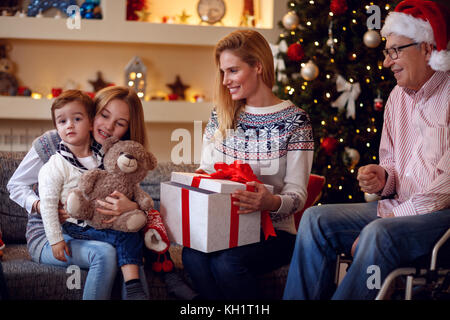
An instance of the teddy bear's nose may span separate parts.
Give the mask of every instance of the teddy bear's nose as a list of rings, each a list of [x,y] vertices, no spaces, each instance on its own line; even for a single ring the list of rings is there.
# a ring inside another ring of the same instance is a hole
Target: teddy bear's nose
[[[124,154],[125,157],[131,160],[135,159],[135,157],[129,154]]]

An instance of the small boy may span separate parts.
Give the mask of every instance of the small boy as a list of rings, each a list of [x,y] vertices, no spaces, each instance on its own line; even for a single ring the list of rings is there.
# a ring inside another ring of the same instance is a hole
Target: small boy
[[[53,123],[62,141],[59,145],[58,150],[40,170],[38,180],[40,203],[40,209],[46,235],[52,249],[53,256],[58,260],[67,261],[65,254],[71,256],[70,249],[63,237],[58,215],[58,205],[65,202],[70,191],[78,185],[79,178],[85,170],[97,168],[101,163],[101,146],[91,138],[92,126],[95,114],[95,104],[89,96],[78,90],[69,90],[64,92],[53,102],[51,110]],[[148,299],[139,280],[139,267],[142,263],[142,253],[143,241],[139,233],[128,233],[111,230],[96,230],[89,226],[84,221],[68,218],[62,227],[71,236],[79,239],[104,241],[113,245],[117,249],[118,264],[121,268],[125,282],[126,298],[131,300],[140,299]],[[77,233],[69,232],[77,225],[82,231]]]

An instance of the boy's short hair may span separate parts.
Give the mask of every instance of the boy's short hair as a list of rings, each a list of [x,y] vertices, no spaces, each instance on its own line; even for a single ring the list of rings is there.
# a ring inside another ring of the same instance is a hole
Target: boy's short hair
[[[84,106],[90,120],[93,121],[96,112],[95,107],[94,101],[92,100],[90,96],[80,90],[66,90],[57,97],[52,104],[51,111],[52,118],[53,124],[56,128],[55,110],[64,107],[68,103],[75,101],[79,102]]]

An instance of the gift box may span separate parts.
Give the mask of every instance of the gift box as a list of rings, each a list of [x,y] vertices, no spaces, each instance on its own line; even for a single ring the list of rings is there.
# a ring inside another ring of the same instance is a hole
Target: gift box
[[[208,176],[194,173],[188,173],[172,172],[171,181],[161,183],[161,196],[160,209],[170,240],[178,244],[207,253],[234,247],[260,242],[261,218],[261,212],[255,212],[248,214],[237,214],[238,207],[232,205],[233,201],[231,195],[236,189],[246,190],[246,184],[233,181],[220,179],[212,179]],[[273,186],[265,185],[269,191],[273,193]]]

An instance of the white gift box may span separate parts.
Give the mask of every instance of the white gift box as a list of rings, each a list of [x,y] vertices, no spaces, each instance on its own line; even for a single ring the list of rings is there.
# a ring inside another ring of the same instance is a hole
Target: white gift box
[[[248,214],[236,214],[237,208],[232,209],[231,193],[237,189],[246,190],[245,184],[227,180],[211,179],[201,179],[198,189],[190,186],[195,176],[206,176],[193,173],[184,173],[172,172],[171,181],[161,183],[160,211],[167,230],[170,241],[207,253],[234,247],[260,242],[261,212],[255,212]],[[269,191],[273,192],[273,186],[266,185]]]

